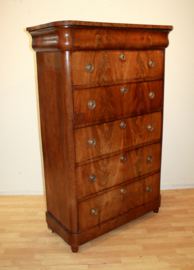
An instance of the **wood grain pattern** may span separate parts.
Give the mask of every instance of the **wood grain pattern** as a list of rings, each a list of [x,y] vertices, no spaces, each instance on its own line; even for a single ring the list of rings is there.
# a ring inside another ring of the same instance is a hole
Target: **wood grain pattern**
[[[139,206],[129,211],[128,212],[111,219],[91,228],[81,233],[77,234],[72,234],[65,229],[49,212],[46,213],[46,217],[48,225],[49,228],[53,231],[60,235],[67,243],[74,247],[77,247],[89,241],[121,226],[131,221],[160,207],[161,199],[161,197],[158,198],[145,204]]]
[[[77,195],[78,199],[98,192],[117,185],[125,182],[129,180],[133,179],[160,169],[161,159],[161,143],[151,145],[127,152],[120,153],[119,155],[114,156],[84,165],[80,166],[76,168]],[[90,175],[96,174],[97,180],[92,183],[89,180]],[[123,155],[127,156],[125,162],[121,162],[119,158]],[[152,156],[153,160],[150,164],[147,161],[147,156]]]
[[[127,28],[150,29],[157,29],[169,31],[173,29],[173,27],[172,26],[160,25],[150,25],[132,24],[114,23],[97,22],[83,21],[75,21],[67,20],[65,21],[58,21],[44,24],[27,28],[27,31],[32,31],[46,28],[50,27],[59,26],[81,26],[100,27],[109,27],[113,28],[114,27],[118,28],[119,27],[123,28]]]
[[[126,117],[138,115],[155,111],[163,107],[163,80],[159,81],[154,81],[138,83],[127,84],[112,86],[100,87],[81,90],[77,90],[73,92],[74,102],[74,125],[78,124],[95,122],[105,122],[114,119],[120,119]],[[93,110],[89,109],[87,105],[90,100],[94,100],[96,102],[96,106]],[[121,89],[122,87],[125,87],[129,90],[124,94],[122,94]],[[152,99],[149,98],[149,94],[152,90],[154,93],[154,98]]]
[[[32,47],[34,51],[39,52],[43,51],[44,52],[49,51],[47,52],[62,51],[72,51],[73,41],[72,35],[73,29],[74,28],[70,27],[68,28],[52,28],[44,29],[40,31],[34,31],[30,32],[30,33],[32,37]]]
[[[139,116],[116,121],[106,123],[98,125],[82,128],[75,130],[75,143],[76,159],[76,163],[77,163],[100,156],[118,151],[120,150],[129,148],[144,143],[160,140],[161,139],[161,135],[162,115],[160,111],[155,113]],[[88,142],[89,138],[94,138],[96,141],[96,145],[93,147],[89,147]],[[150,123],[154,127],[152,132],[148,132],[147,127]],[[122,129],[120,126],[121,121],[126,123],[126,128]]]
[[[153,175],[149,177],[145,178],[145,183],[144,181],[145,186],[144,189],[145,191],[147,187],[151,187],[151,192],[145,192],[144,195],[144,203],[146,203],[155,199],[156,198],[158,198],[160,194],[160,180],[159,173],[156,177],[156,175]]]
[[[160,178],[158,178],[158,181],[153,180],[154,176],[150,176],[145,179],[145,190],[147,187],[151,187],[151,192],[145,192],[144,195],[145,195],[144,198],[144,203],[146,203],[155,199],[156,198],[158,198],[160,194]]]
[[[149,184],[152,188],[153,191],[151,193],[150,200],[151,201],[159,197],[159,188],[160,174],[158,173],[141,180],[137,181],[130,184],[124,185],[102,194],[103,195],[98,195],[87,200],[78,203],[79,227],[79,232],[82,232],[98,224],[129,211],[129,210],[141,205],[145,202],[145,195],[147,203],[149,201],[148,196],[146,196],[146,184],[150,183]],[[97,208],[98,212],[96,216],[92,216],[90,212],[93,208]],[[125,188],[126,192],[125,194],[121,194],[121,188]]]
[[[38,81],[39,93],[40,113],[41,123],[41,130],[43,150],[47,203],[47,209],[63,226],[73,233],[77,232],[77,211],[76,194],[75,171],[75,158],[74,145],[73,122],[73,101],[71,89],[71,69],[69,60],[71,56],[69,52],[63,53],[50,53],[37,53],[37,60]]]
[[[114,50],[110,51],[94,51],[72,52],[72,82],[74,86],[79,85],[88,85],[97,83],[99,85],[105,85],[111,82],[120,83],[126,83],[131,81],[129,80],[137,80],[144,78],[156,78],[158,77],[163,78],[164,74],[164,67],[163,50],[147,51],[123,51],[119,50],[115,51]],[[87,63],[92,63],[94,66],[94,70],[91,72],[87,72],[85,68]],[[155,64],[153,68],[149,68],[148,63],[150,59],[154,60]],[[118,58],[122,52],[126,55],[126,59],[122,61]]]
[[[45,221],[46,201],[45,195],[35,196],[0,196],[0,269],[19,270],[38,270],[42,269],[47,270],[59,270],[63,269],[80,270],[94,270],[101,269],[106,270],[131,269],[138,270],[142,269],[169,270],[193,270],[194,260],[194,189],[180,189],[176,190],[161,190],[162,202],[158,215],[151,212],[129,223],[127,223],[132,216],[137,217],[140,212],[136,209],[130,211],[130,216],[128,213],[109,221],[109,226],[105,223],[101,224],[97,231],[95,226],[89,231],[83,232],[80,236],[79,241],[85,240],[89,242],[79,247],[79,254],[73,254],[68,244],[64,242],[58,234],[49,232]],[[124,225],[107,233],[111,226],[113,227],[122,225],[120,219],[125,217]],[[101,234],[105,234],[91,241],[91,233],[94,238]],[[147,208],[143,205],[143,209]]]
[[[170,30],[150,29],[145,30],[132,28],[123,29],[109,28],[76,27],[75,25],[71,25],[73,26],[63,27],[57,26],[44,28],[37,30],[31,31],[27,29],[30,33],[32,37],[32,46],[34,50],[38,52],[43,51],[78,51],[89,50],[87,51],[96,50],[110,50],[115,49],[122,50],[127,50],[154,49],[163,49],[167,47],[169,43],[168,36]]]
[[[169,43],[168,37],[169,31],[162,31],[147,29],[143,30],[139,29],[134,29],[126,28],[128,29],[102,28],[85,28],[75,27],[73,33],[73,37],[74,41],[73,48],[74,51],[81,50],[105,50],[103,49],[109,50],[116,49],[121,50],[121,49],[125,50],[129,50],[136,49],[136,50],[143,49],[163,49],[167,47]]]

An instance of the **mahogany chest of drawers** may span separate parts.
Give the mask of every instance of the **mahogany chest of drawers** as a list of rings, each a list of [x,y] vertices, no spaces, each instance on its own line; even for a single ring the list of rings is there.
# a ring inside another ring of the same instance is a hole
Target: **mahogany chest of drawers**
[[[50,23],[43,25],[27,28],[32,37],[32,47],[36,51],[41,128],[46,188],[47,207],[46,218],[49,228],[61,236],[71,247],[73,252],[77,252],[78,246],[145,214],[151,211],[158,212],[160,204],[160,179],[164,84],[164,69],[165,49],[168,45],[168,34],[172,30],[172,26],[158,26],[100,23],[72,21],[63,21]]]

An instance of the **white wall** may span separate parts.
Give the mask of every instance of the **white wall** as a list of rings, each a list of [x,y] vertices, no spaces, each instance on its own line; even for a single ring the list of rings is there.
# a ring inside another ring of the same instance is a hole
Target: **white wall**
[[[35,61],[35,54],[30,47],[31,39],[25,30],[26,27],[59,20],[78,20],[121,23],[174,25],[174,30],[169,34],[170,46],[166,49],[165,107],[162,171],[162,189],[194,187],[194,97],[194,54],[193,50],[194,38],[194,19],[193,15],[194,5],[194,0],[90,0],[0,0],[0,27],[1,31],[0,50],[1,56],[0,111],[0,194],[42,194],[44,186],[41,165],[41,156],[38,123],[37,90]]]

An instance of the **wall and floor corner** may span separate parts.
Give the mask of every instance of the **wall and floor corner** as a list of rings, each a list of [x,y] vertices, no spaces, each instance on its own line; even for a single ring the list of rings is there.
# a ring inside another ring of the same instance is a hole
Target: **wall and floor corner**
[[[31,39],[25,30],[26,27],[59,20],[76,20],[110,22],[124,23],[145,24],[173,25],[174,29],[169,35],[170,45],[166,50],[165,71],[165,93],[163,147],[161,185],[161,189],[194,188],[194,142],[193,138],[194,128],[194,93],[193,89],[194,81],[194,56],[193,52],[194,36],[194,23],[193,14],[194,4],[193,0],[165,0],[161,1],[155,0],[119,0],[96,0],[92,1],[88,0],[79,1],[57,0],[28,1],[22,0],[4,0],[0,1],[1,55],[0,119],[0,195],[44,194],[44,179],[42,171],[40,132],[39,123],[39,116],[37,88],[36,61],[35,54],[30,47]]]

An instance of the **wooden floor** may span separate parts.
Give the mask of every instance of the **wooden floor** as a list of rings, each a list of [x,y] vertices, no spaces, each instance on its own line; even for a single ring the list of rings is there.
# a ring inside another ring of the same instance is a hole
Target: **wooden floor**
[[[109,269],[114,270],[118,269],[147,270],[157,269],[174,270],[194,270],[194,189],[188,189],[186,190],[178,190],[162,191],[162,206],[158,214],[150,213],[130,223],[119,228],[80,247],[77,254],[72,253],[69,246],[57,235],[48,231],[45,220],[45,196],[0,196],[0,270],[18,270],[22,269],[45,270],[74,270],[86,270]]]

